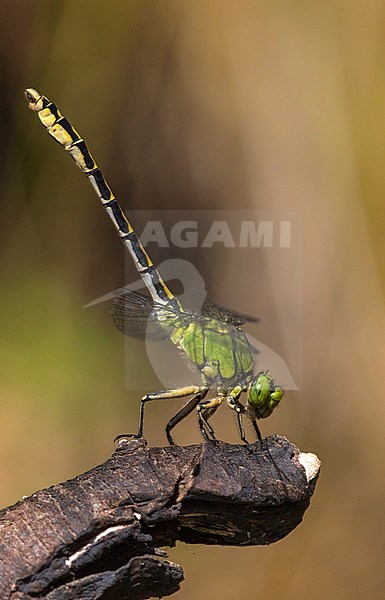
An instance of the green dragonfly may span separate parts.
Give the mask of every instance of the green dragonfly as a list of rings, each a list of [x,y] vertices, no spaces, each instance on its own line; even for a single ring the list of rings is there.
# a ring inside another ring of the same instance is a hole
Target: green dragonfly
[[[254,358],[256,352],[248,340],[241,326],[256,319],[235,313],[206,300],[200,311],[190,310],[182,305],[163,280],[141,243],[131,224],[127,219],[83,140],[67,119],[60,112],[56,105],[34,89],[30,88],[24,92],[29,108],[36,112],[49,133],[72,157],[90,181],[124,244],[130,253],[137,269],[152,298],[136,292],[128,292],[116,297],[112,303],[111,312],[118,328],[128,335],[141,336],[145,330],[156,337],[170,339],[199,370],[201,375],[201,385],[189,385],[176,389],[168,389],[147,394],[141,399],[138,432],[134,434],[125,434],[117,437],[143,437],[145,406],[149,401],[165,399],[186,398],[186,404],[167,422],[166,433],[170,445],[175,444],[171,432],[174,427],[196,409],[201,433],[206,440],[215,440],[216,436],[209,420],[223,401],[236,413],[240,436],[244,443],[248,443],[244,430],[243,415],[250,419],[259,441],[263,440],[256,420],[268,417],[278,405],[284,393],[280,387],[276,386],[268,370],[254,374]],[[241,402],[242,394],[246,394],[246,403]]]

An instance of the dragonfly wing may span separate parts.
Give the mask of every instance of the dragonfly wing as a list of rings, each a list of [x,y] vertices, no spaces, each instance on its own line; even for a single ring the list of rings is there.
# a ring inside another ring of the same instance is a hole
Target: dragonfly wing
[[[256,317],[247,315],[222,306],[217,304],[210,300],[211,299],[206,298],[203,302],[201,312],[206,316],[210,316],[233,324],[239,326],[244,324],[247,322],[252,322],[259,323],[260,319]]]
[[[110,312],[117,328],[126,335],[137,338],[142,339],[146,338],[150,340],[165,340],[169,337],[166,331],[160,327],[154,314],[158,306],[162,311],[169,310],[171,316],[178,314],[178,324],[183,325],[188,323],[192,316],[199,319],[199,312],[191,311],[187,310],[185,313],[177,313],[170,307],[166,308],[162,305],[157,305],[150,297],[135,291],[129,291],[116,295],[110,307]],[[247,322],[259,322],[258,318],[241,313],[217,304],[206,298],[203,303],[201,309],[200,314],[205,317],[213,318],[232,323],[237,326],[243,325]]]
[[[126,292],[115,296],[110,307],[110,312],[117,328],[126,335],[140,339],[163,340],[168,339],[167,332],[160,327],[153,315],[155,304],[152,299],[145,295],[138,292]]]
[[[146,340],[146,352],[153,370],[165,390],[183,386],[186,380],[201,385],[199,369],[173,344],[159,344],[158,341],[170,339],[167,331],[160,327],[156,319],[156,310],[160,310],[163,317],[169,313],[171,319],[177,317],[177,327],[183,327],[189,324],[192,318],[200,318],[188,311],[181,312],[152,301],[150,297],[137,292],[122,292],[117,291],[110,308],[110,312],[118,329],[125,334],[139,339]],[[126,377],[130,378],[132,373],[133,380],[127,379],[129,385],[136,389],[148,390],[148,375],[147,370],[144,381],[140,380],[141,376],[134,367],[130,368],[130,362],[128,364]],[[126,362],[131,360],[129,352],[127,353]]]

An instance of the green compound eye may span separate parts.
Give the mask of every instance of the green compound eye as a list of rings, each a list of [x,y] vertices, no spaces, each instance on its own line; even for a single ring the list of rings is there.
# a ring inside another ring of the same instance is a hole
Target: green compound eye
[[[269,416],[278,405],[283,396],[284,392],[280,387],[274,385],[274,382],[269,372],[267,371],[258,374],[252,381],[249,386],[247,399],[250,411],[254,413],[257,418],[265,418]]]

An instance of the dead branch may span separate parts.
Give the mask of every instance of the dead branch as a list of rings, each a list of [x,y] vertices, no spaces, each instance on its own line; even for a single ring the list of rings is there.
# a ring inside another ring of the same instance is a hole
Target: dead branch
[[[48,600],[84,599],[135,600],[169,595],[178,590],[183,577],[183,568],[167,560],[158,547],[172,546],[179,540],[190,543],[216,544],[240,546],[271,543],[285,536],[300,523],[314,489],[320,466],[319,460],[312,454],[303,454],[285,438],[273,435],[254,447],[235,446],[221,442],[184,447],[147,448],[144,440],[121,442],[111,458],[101,465],[71,480],[37,492],[0,512],[0,595],[1,599],[24,600],[43,597]]]

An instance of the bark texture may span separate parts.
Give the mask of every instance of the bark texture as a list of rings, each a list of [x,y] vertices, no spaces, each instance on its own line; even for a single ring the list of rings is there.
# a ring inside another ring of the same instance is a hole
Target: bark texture
[[[158,547],[173,546],[178,539],[184,542],[241,546],[271,543],[285,536],[300,523],[314,490],[320,464],[315,455],[303,454],[285,438],[274,435],[251,447],[236,446],[220,442],[184,447],[147,448],[145,440],[122,441],[111,458],[104,463],[71,480],[40,491],[0,512],[0,599],[24,600],[43,597],[49,600],[69,599],[138,600],[169,595],[178,590],[183,577],[183,568],[167,560]]]

